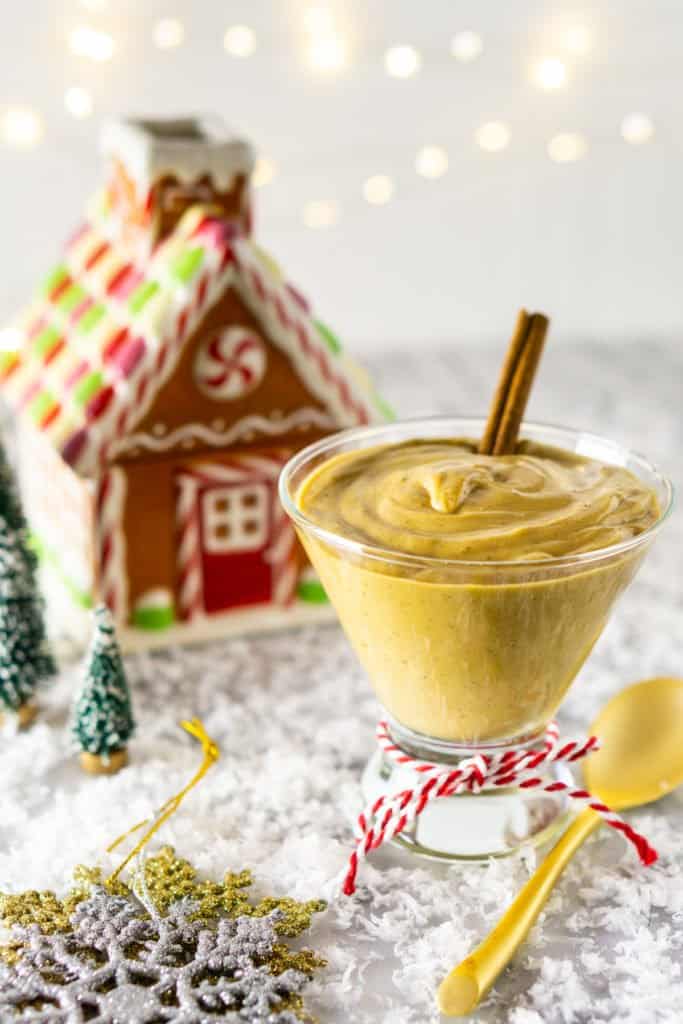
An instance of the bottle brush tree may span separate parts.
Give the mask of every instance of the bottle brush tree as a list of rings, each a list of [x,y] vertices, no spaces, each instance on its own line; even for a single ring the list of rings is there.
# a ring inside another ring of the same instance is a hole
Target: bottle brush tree
[[[4,448],[0,443],[0,516],[14,534],[18,535],[22,548],[22,554],[25,559],[30,570],[35,573],[37,566],[36,556],[29,546],[29,529],[23,511],[14,474],[6,455]]]
[[[85,770],[95,773],[112,773],[127,763],[127,743],[135,729],[130,694],[110,612],[105,605],[99,605],[94,612],[94,632],[85,667],[83,686],[75,704],[73,729],[75,738],[81,751],[81,763]]]
[[[26,545],[26,528],[19,508],[18,517],[9,521],[0,514],[0,710],[18,713],[21,725],[28,724],[35,715],[35,708],[31,699],[40,683],[56,673],[56,666],[47,644],[43,612],[43,603],[38,591],[35,575],[35,563]],[[7,511],[2,492],[2,469],[0,465],[0,506]],[[9,506],[10,515],[14,514]]]

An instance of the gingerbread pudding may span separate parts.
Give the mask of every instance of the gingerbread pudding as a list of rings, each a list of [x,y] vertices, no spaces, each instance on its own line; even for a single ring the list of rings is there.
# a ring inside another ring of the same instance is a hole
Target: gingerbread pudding
[[[481,455],[474,440],[437,438],[385,444],[340,453],[323,462],[301,482],[294,500],[311,529],[301,531],[302,539],[356,651],[389,715],[400,725],[420,735],[463,744],[509,742],[533,734],[550,719],[601,632],[615,600],[632,579],[647,545],[635,542],[661,518],[657,493],[628,469],[534,441],[522,441],[511,455]]]

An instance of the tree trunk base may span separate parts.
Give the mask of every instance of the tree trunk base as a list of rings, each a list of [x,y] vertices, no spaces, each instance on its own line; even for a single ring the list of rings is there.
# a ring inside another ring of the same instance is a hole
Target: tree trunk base
[[[11,714],[15,714],[17,718],[19,728],[24,729],[29,727],[38,715],[38,706],[31,701],[27,701],[14,712],[0,712],[0,726],[4,723]]]
[[[128,753],[126,748],[122,748],[111,752],[106,760],[100,755],[83,752],[80,755],[80,763],[83,770],[89,774],[102,775],[115,774],[128,763]]]

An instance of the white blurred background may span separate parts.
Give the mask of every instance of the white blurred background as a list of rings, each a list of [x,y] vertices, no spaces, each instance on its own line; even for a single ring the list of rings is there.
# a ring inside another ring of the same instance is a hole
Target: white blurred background
[[[0,214],[4,255],[0,285],[0,315],[7,316],[23,301],[73,225],[99,174],[98,125],[110,113],[167,114],[218,111],[254,142],[262,158],[256,199],[258,236],[355,352],[377,354],[405,346],[506,339],[517,308],[525,302],[552,314],[554,339],[646,342],[679,335],[683,316],[681,288],[683,97],[682,85],[683,7],[679,0],[597,0],[587,5],[521,0],[132,0],[26,0],[4,4],[0,68]]]

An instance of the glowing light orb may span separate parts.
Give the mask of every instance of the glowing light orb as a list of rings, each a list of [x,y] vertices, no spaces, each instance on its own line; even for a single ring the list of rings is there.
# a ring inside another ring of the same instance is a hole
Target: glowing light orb
[[[447,172],[449,164],[448,155],[445,149],[439,146],[432,145],[428,145],[423,147],[419,150],[416,158],[415,167],[417,173],[423,177],[430,179],[436,179],[441,177]]]
[[[407,78],[413,76],[419,71],[421,64],[421,58],[419,53],[414,47],[407,45],[400,45],[392,47],[386,51],[384,59],[385,69],[387,73],[393,77],[402,78]]]
[[[476,139],[479,146],[484,150],[488,152],[498,152],[506,148],[509,144],[511,137],[511,132],[508,126],[502,122],[496,121],[491,121],[480,126],[476,133]]]

